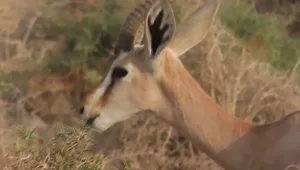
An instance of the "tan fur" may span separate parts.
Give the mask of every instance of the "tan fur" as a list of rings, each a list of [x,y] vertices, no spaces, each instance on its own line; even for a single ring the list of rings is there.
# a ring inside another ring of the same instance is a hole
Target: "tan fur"
[[[124,121],[140,111],[151,110],[159,115],[158,116],[168,122],[218,163],[227,169],[234,170],[282,170],[294,163],[300,163],[300,112],[293,113],[283,119],[268,125],[254,126],[236,117],[232,114],[226,112],[218,105],[214,101],[199,85],[184,67],[176,54],[180,55],[196,44],[202,39],[213,20],[219,5],[219,0],[207,0],[206,5],[192,14],[187,21],[181,24],[191,26],[187,29],[183,29],[185,26],[179,26],[180,36],[177,32],[173,40],[156,58],[151,58],[143,56],[143,47],[136,47],[129,53],[125,53],[114,62],[109,73],[99,87],[86,97],[84,115],[86,119],[97,116],[92,124],[98,129],[104,131],[118,122]],[[111,70],[117,66],[124,67],[129,73],[123,78],[118,80],[112,88],[107,87],[111,80]],[[194,31],[201,27],[198,34]],[[187,43],[192,36],[191,44]],[[146,67],[151,68],[150,71]]]
[[[211,97],[207,95],[204,91],[192,77],[173,56],[165,55],[163,58],[161,70],[160,83],[164,94],[169,103],[169,107],[162,109],[158,109],[165,111],[159,115],[171,123],[174,127],[187,137],[196,145],[205,151],[210,156],[227,169],[255,169],[278,170],[283,169],[294,163],[300,163],[300,132],[300,112],[296,112],[281,120],[267,125],[258,126],[254,126],[240,119],[236,118],[233,114],[225,112],[220,106],[215,103]],[[290,141],[293,145],[286,143],[279,144],[279,141]],[[289,160],[284,158],[289,156]]]

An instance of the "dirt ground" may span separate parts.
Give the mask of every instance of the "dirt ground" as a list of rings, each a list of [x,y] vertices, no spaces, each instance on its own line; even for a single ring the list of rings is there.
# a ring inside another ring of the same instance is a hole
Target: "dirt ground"
[[[151,113],[145,112],[113,127],[101,134],[85,128],[77,115],[83,90],[83,74],[80,68],[75,67],[65,72],[46,74],[38,74],[44,66],[44,59],[49,50],[62,48],[63,44],[59,41],[46,41],[42,39],[31,39],[30,35],[40,16],[51,18],[56,13],[39,1],[33,0],[20,1],[16,0],[2,0],[0,4],[0,70],[1,74],[0,79],[0,143],[1,147],[0,160],[0,169],[36,170],[41,169],[85,169],[126,168],[141,169],[145,168],[167,170],[217,170],[221,168],[171,127],[157,118]],[[300,90],[298,70],[298,64],[290,71],[277,71],[266,63],[257,61],[233,35],[217,21],[205,40],[182,57],[183,63],[204,88],[223,108],[248,121],[259,124],[276,120],[293,111],[300,109]],[[259,12],[265,14],[274,13],[280,17],[285,17],[291,20],[286,29],[290,36],[299,37],[300,15],[299,11],[289,9],[299,9],[299,1],[275,1],[271,7],[263,1],[255,0],[256,8]],[[180,7],[180,17],[188,16],[189,8],[196,3],[192,0],[186,1],[174,0]],[[66,3],[74,3],[69,0],[55,1],[56,5]],[[124,9],[129,10],[135,4],[132,0]],[[30,60],[34,54],[36,60]],[[86,3],[79,0],[75,0],[79,3]]]

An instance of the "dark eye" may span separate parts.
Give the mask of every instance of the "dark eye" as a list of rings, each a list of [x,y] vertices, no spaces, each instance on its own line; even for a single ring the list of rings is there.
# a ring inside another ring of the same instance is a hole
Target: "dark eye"
[[[128,72],[125,68],[119,67],[115,67],[112,73],[112,78],[118,78],[119,79],[125,77],[128,73]]]

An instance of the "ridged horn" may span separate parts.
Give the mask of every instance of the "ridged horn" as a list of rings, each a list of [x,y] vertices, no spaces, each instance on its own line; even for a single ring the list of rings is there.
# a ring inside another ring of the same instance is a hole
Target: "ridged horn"
[[[143,23],[147,16],[148,12],[154,3],[158,1],[159,0],[145,0],[142,2],[129,14],[121,28],[120,32],[114,51],[114,56],[118,56],[121,51],[129,52],[132,48],[133,48],[136,34],[139,32],[139,29]]]

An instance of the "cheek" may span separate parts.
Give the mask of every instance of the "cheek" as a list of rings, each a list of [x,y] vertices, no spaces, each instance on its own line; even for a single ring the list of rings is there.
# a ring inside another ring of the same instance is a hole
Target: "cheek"
[[[138,110],[140,110],[139,104],[136,102],[135,95],[133,95],[134,91],[133,93],[128,90],[130,89],[123,90],[125,89],[121,89],[117,90],[117,88],[107,99],[107,100],[103,108],[102,109],[103,112],[113,113],[118,114],[116,113],[123,114],[129,114]]]
[[[158,97],[159,91],[155,81],[154,81],[146,76],[145,76],[140,79],[139,79],[135,82],[133,82],[134,86],[134,87],[132,90],[131,96],[132,100],[134,100],[141,109],[144,110],[150,109],[153,107],[151,107],[158,99]]]
[[[136,113],[140,111],[140,109],[134,105],[133,104],[131,101],[127,100],[128,101],[117,101],[111,102],[113,101],[108,101],[104,107],[102,107],[100,116],[96,118],[95,122],[94,120],[94,125],[97,129],[102,130],[102,131],[107,129],[112,126],[116,123],[124,121],[128,119],[134,115]]]
[[[111,92],[107,97],[105,102],[102,106],[101,112],[111,114],[111,116],[119,115],[123,115],[125,116],[132,113],[140,110],[139,104],[137,102],[135,93],[137,93],[132,86],[130,86],[126,83],[116,85]]]

